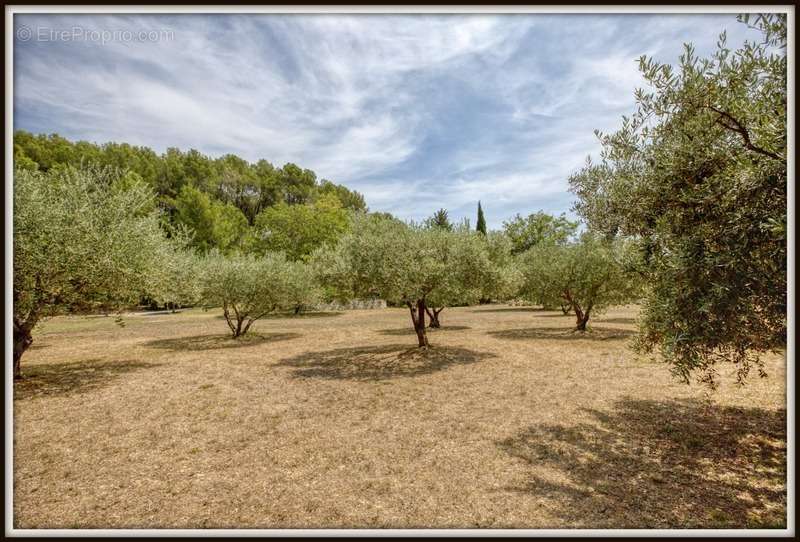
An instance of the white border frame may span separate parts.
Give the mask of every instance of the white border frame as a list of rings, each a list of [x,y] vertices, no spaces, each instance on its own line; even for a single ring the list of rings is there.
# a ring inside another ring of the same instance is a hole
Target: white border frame
[[[13,523],[13,407],[12,340],[5,340],[4,386],[5,406],[5,443],[4,536],[33,537],[56,536],[60,537],[155,536],[182,537],[192,536],[283,537],[301,537],[316,536],[339,537],[401,536],[462,537],[526,537],[551,536],[566,537],[595,536],[610,537],[672,536],[741,537],[793,537],[795,533],[795,417],[795,335],[795,287],[794,283],[795,257],[795,153],[788,152],[787,182],[788,186],[788,261],[787,383],[787,529],[691,529],[675,530],[663,529],[14,529]],[[13,132],[13,49],[14,45],[13,18],[15,14],[68,13],[81,14],[104,13],[218,14],[239,13],[285,14],[292,13],[317,14],[331,13],[350,14],[437,14],[455,13],[468,14],[556,13],[639,14],[756,13],[773,12],[787,14],[787,61],[787,149],[795,149],[795,6],[775,5],[726,6],[596,6],[363,6],[202,6],[194,8],[187,6],[16,6],[10,5],[5,7],[5,86],[6,90],[5,161],[5,291],[8,299],[12,289]],[[5,308],[5,338],[12,337],[12,304],[7,302]]]

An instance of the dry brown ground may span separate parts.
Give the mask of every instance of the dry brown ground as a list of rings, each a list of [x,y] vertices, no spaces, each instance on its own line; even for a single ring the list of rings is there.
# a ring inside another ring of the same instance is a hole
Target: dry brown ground
[[[559,528],[564,527],[784,527],[786,520],[785,357],[768,357],[766,380],[754,377],[744,389],[725,384],[709,404],[702,387],[675,382],[664,365],[636,357],[625,347],[635,327],[633,307],[614,310],[594,322],[594,332],[583,337],[567,333],[572,318],[538,310],[495,305],[447,310],[441,315],[445,328],[431,333],[432,350],[419,353],[406,310],[390,309],[264,319],[253,327],[260,335],[238,343],[224,337],[226,326],[217,313],[197,311],[128,317],[126,328],[118,328],[111,318],[57,318],[43,325],[22,362],[27,378],[15,386],[14,524],[18,527],[158,528],[179,527]]]

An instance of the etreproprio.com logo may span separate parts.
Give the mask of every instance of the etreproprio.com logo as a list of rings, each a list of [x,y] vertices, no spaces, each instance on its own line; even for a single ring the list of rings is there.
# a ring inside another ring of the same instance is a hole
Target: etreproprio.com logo
[[[25,25],[19,25],[15,33],[17,40],[23,42],[33,41],[50,42],[94,42],[104,44],[114,42],[145,42],[170,41],[174,39],[174,31],[170,29],[148,30],[91,29],[79,26],[73,26],[68,29],[61,29],[39,26],[33,28]]]

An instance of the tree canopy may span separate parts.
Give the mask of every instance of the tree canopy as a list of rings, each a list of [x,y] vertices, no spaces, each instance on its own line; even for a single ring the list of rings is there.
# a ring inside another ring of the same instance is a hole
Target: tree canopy
[[[626,270],[628,244],[621,241],[609,241],[595,234],[584,233],[577,242],[562,245],[541,243],[520,256],[524,278],[521,290],[522,298],[546,305],[565,305],[572,309],[576,318],[575,331],[586,331],[590,317],[613,305],[626,303],[636,300],[639,294],[639,282]]]
[[[430,308],[440,309],[455,302],[465,303],[478,301],[483,283],[491,271],[483,237],[463,228],[452,232],[438,228],[425,228],[375,216],[362,216],[355,219],[353,231],[343,236],[335,248],[317,253],[313,262],[319,278],[337,297],[348,299],[360,297],[380,297],[390,302],[408,306],[420,346],[429,345],[425,329],[425,318]]]
[[[516,214],[512,219],[503,222],[503,230],[511,242],[511,251],[515,254],[519,254],[543,243],[552,244],[564,244],[577,234],[578,222],[568,220],[565,214],[555,216],[539,211],[523,218],[520,214]]]
[[[153,194],[147,186],[110,168],[76,169],[69,166],[45,171],[17,169],[14,178],[14,244],[13,305],[15,375],[20,375],[20,358],[32,341],[31,332],[39,321],[55,314],[114,309],[134,303],[158,281],[159,257],[171,251],[160,227],[158,214],[153,204]]]
[[[146,299],[173,309],[182,306],[193,306],[200,303],[199,279],[202,272],[198,255],[191,245],[191,239],[185,231],[174,231],[172,237],[167,243],[163,243],[155,257],[158,262],[153,271],[151,278],[148,282],[145,294]]]
[[[195,245],[203,252],[215,247],[224,252],[243,249],[245,239],[253,236],[252,226],[260,214],[274,206],[312,205],[318,201],[337,200],[343,210],[362,212],[368,210],[364,198],[359,193],[325,179],[318,181],[316,173],[292,163],[277,168],[264,159],[251,163],[233,154],[212,158],[194,149],[183,151],[171,147],[160,155],[149,148],[120,143],[95,144],[84,141],[72,142],[56,134],[37,135],[17,130],[14,135],[14,159],[16,168],[46,172],[53,168],[66,166],[83,167],[90,166],[118,168],[136,175],[156,193],[156,203],[166,211],[165,223],[171,227],[185,224],[195,229]]]
[[[206,252],[214,247],[224,252],[230,252],[241,248],[248,232],[247,218],[236,206],[213,199],[209,195],[190,185],[184,185],[175,201],[175,223],[189,228],[193,232],[191,244],[201,252]]]
[[[753,19],[746,15],[739,19],[761,31],[762,39],[732,51],[723,32],[712,58],[698,58],[692,46],[687,44],[676,68],[642,56],[639,67],[652,91],[636,90],[638,109],[632,118],[623,118],[621,129],[613,134],[598,133],[603,149],[599,163],[590,162],[570,179],[571,190],[580,197],[575,209],[592,228],[610,235],[621,234],[637,239],[642,255],[640,270],[649,285],[643,309],[639,347],[644,352],[658,351],[684,381],[696,370],[704,381],[714,384],[716,362],[729,361],[737,365],[740,382],[755,363],[760,368],[758,353],[781,348],[786,340],[787,191],[786,148],[787,97],[786,15],[760,15]]]
[[[487,255],[490,262],[489,276],[484,282],[482,289],[481,300],[503,301],[515,297],[521,287],[522,275],[519,264],[512,251],[512,242],[504,232],[498,231],[489,231],[486,237],[486,245]]]
[[[440,208],[430,217],[426,219],[424,223],[427,227],[434,228],[441,228],[450,231],[452,231],[454,227],[449,218],[447,209]]]
[[[282,202],[266,209],[255,218],[254,235],[250,249],[256,252],[275,251],[285,252],[291,260],[307,260],[313,251],[323,246],[332,244],[350,228],[350,212],[343,208],[338,198],[332,193],[328,193],[312,203],[290,205]]]
[[[250,254],[238,254],[225,256],[216,251],[212,251],[204,259],[201,265],[200,294],[204,306],[211,308],[222,307],[223,313],[233,338],[237,338],[246,334],[254,322],[276,310],[292,308],[298,302],[293,282],[301,269],[295,264],[286,260],[285,255],[278,253],[268,253],[261,256]]]

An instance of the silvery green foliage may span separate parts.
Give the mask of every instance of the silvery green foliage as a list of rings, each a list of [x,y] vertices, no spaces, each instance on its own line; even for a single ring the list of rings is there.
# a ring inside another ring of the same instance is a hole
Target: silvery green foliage
[[[158,255],[164,251],[166,241],[161,230],[151,191],[142,183],[115,170],[60,167],[48,171],[16,170],[14,178],[14,251],[13,302],[16,362],[30,343],[30,331],[42,319],[56,314],[97,310],[112,310],[135,303],[147,291],[158,270]]]
[[[199,268],[200,258],[191,246],[191,238],[189,232],[182,228],[174,228],[170,239],[160,247],[157,257],[158,264],[148,285],[147,297],[161,304],[173,306],[189,306],[198,304],[200,300]]]
[[[200,267],[200,298],[205,308],[221,307],[233,337],[238,337],[247,333],[254,322],[270,313],[280,309],[289,309],[297,300],[292,291],[293,275],[297,272],[296,265],[288,261],[282,253],[267,253],[262,256],[248,254],[222,255],[215,249],[202,259]]]
[[[452,232],[441,228],[426,228],[372,216],[362,216],[355,219],[352,232],[342,237],[335,249],[318,252],[313,264],[320,282],[330,288],[335,297],[343,299],[378,297],[397,304],[408,304],[423,300],[431,307],[476,303],[486,282],[492,279],[492,268],[485,241],[482,236],[461,227]]]
[[[628,244],[621,241],[609,241],[597,235],[584,233],[578,241],[562,245],[550,244],[540,244],[520,255],[524,279],[520,292],[522,299],[548,306],[569,306],[576,314],[576,329],[584,329],[590,316],[601,312],[611,306],[636,301],[641,293],[638,278],[629,272],[625,264],[629,250]]]
[[[433,307],[476,304],[482,297],[486,285],[495,283],[498,277],[490,259],[485,237],[475,232],[460,228],[452,232],[441,231],[421,232],[421,244],[425,246],[432,270],[438,265],[441,271],[440,282],[432,287],[430,292],[425,296],[427,304]]]
[[[316,281],[310,265],[301,261],[288,262],[289,267],[287,288],[288,306],[297,313],[309,307],[318,303],[322,300],[322,291],[320,286]]]
[[[487,255],[491,264],[489,270],[489,276],[485,279],[482,290],[482,298],[497,301],[505,301],[515,297],[521,286],[524,277],[517,258],[513,257],[513,242],[504,232],[494,231],[489,231],[486,237],[486,245]]]
[[[152,206],[153,194],[142,184],[135,184],[124,190],[115,190],[115,182],[121,177],[111,170],[80,170],[72,168],[59,168],[47,173],[19,170],[15,173],[14,186],[14,316],[21,321],[29,321],[59,313],[111,308],[135,302],[144,293],[158,263],[157,254],[163,249],[165,242]]]
[[[579,198],[576,208],[593,230],[633,237],[641,248],[641,271],[649,285],[643,309],[638,346],[642,352],[658,351],[676,376],[688,382],[694,372],[713,387],[717,361],[734,362],[741,383],[754,363],[760,369],[759,353],[784,348],[786,339],[787,187],[787,97],[786,16],[782,14],[740,18],[762,32],[762,39],[732,51],[721,34],[716,53],[710,58],[699,58],[688,44],[676,67],[642,57],[639,66],[651,90],[636,90],[638,109],[614,134],[599,134],[603,150],[599,162],[590,162],[570,179],[571,189]]]

